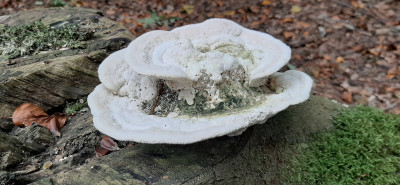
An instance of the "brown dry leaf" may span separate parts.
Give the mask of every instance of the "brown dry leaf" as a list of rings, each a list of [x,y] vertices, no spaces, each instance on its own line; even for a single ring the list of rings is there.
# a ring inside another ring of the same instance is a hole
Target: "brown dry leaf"
[[[393,79],[395,76],[395,74],[390,72],[388,72],[386,76],[387,79]]]
[[[353,99],[352,96],[352,92],[344,92],[342,95],[342,99],[347,103],[352,103]]]
[[[351,4],[354,8],[358,8],[361,9],[365,8],[365,4],[360,1],[355,0],[351,0]]]
[[[107,10],[105,13],[108,15],[113,15],[117,12],[115,10],[111,9]]]
[[[256,13],[258,13],[260,11],[260,7],[256,5],[253,5],[249,7],[250,11]]]
[[[386,78],[388,79],[392,79],[396,76],[400,76],[400,69],[396,69],[398,68],[395,66],[394,66],[390,68],[387,72]]]
[[[307,28],[310,27],[310,24],[306,22],[300,21],[298,22],[296,22],[295,25],[297,27]]]
[[[100,142],[100,145],[101,147],[106,149],[110,151],[115,151],[121,149],[117,146],[119,145],[112,139],[108,136],[103,136],[103,137]]]
[[[15,125],[19,127],[26,126],[31,126],[35,119],[48,116],[48,114],[44,112],[41,108],[33,104],[29,103],[25,103],[21,105],[13,112],[12,119]]]
[[[352,48],[352,49],[357,52],[358,51],[360,51],[364,48],[360,45],[357,45]]]
[[[42,168],[44,169],[48,169],[54,164],[50,161],[48,161],[44,163]]]
[[[15,125],[19,127],[26,126],[30,126],[34,123],[37,123],[49,129],[54,135],[59,136],[62,134],[58,131],[65,125],[68,115],[60,113],[56,113],[50,116],[46,113],[39,107],[33,104],[29,103],[25,103],[21,105],[14,111],[14,112],[12,116],[13,121]]]
[[[324,59],[329,61],[330,59],[331,61],[331,58],[328,54],[324,54],[323,57]]]
[[[340,56],[336,58],[336,62],[339,63],[340,63],[344,62],[344,58]]]
[[[334,16],[333,15],[331,19],[335,21],[340,21],[341,19],[339,16],[335,15]]]
[[[383,50],[384,48],[384,46],[382,45],[380,45],[376,47],[368,50],[368,52],[376,56],[379,56]]]
[[[292,18],[283,18],[279,20],[281,21],[279,22],[284,23],[291,23],[295,20]]]
[[[100,146],[96,146],[95,148],[96,156],[99,157],[106,155],[111,151],[115,151],[120,149],[115,141],[108,136],[103,136],[103,137],[100,142]],[[134,145],[130,146],[131,147]]]
[[[285,38],[290,38],[294,36],[294,34],[292,32],[284,31],[283,34]]]
[[[262,5],[270,5],[271,3],[271,1],[270,0],[266,0],[262,2]]]
[[[251,27],[255,27],[261,24],[266,22],[267,18],[265,15],[263,16],[261,16],[261,20],[252,22]]]
[[[311,69],[311,71],[312,73],[315,78],[319,78],[320,71],[316,69]]]
[[[106,154],[110,151],[106,149],[101,147],[102,146],[96,146],[95,148],[96,156],[99,157],[106,155]]]
[[[230,11],[224,11],[223,14],[225,16],[231,16],[235,15],[236,11],[234,10]]]

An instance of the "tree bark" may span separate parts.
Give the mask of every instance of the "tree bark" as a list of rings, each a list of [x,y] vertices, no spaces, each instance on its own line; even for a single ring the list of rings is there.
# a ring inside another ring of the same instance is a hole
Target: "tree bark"
[[[252,126],[241,135],[233,137],[225,136],[187,145],[147,144],[136,143],[132,146],[127,146],[122,149],[99,158],[94,158],[83,164],[75,164],[68,162],[57,164],[53,168],[18,177],[16,182],[39,184],[282,184],[286,176],[290,176],[289,170],[291,157],[295,155],[298,147],[312,139],[311,135],[319,132],[323,132],[332,129],[331,119],[338,109],[343,107],[336,103],[320,97],[312,96],[309,100],[301,104],[293,106],[271,118],[264,124]],[[68,146],[75,146],[84,139],[88,142],[95,140],[94,144],[81,146],[90,148],[90,152],[94,153],[94,145],[101,140],[92,126],[91,114],[87,113],[73,119],[62,131],[64,135],[55,146],[65,146],[65,150],[69,152]],[[71,161],[83,161],[79,150],[68,154]],[[84,137],[92,134],[94,137]],[[84,151],[85,147],[80,149]]]
[[[98,65],[109,54],[116,50],[126,47],[134,37],[129,31],[119,24],[104,17],[101,12],[94,10],[71,8],[49,8],[51,9],[31,10],[9,15],[0,16],[0,25],[17,26],[30,24],[36,21],[40,20],[46,25],[56,27],[62,25],[76,24],[89,30],[94,30],[94,36],[83,43],[87,47],[79,49],[53,50],[39,53],[34,55],[26,56],[6,61],[0,61],[0,117],[5,116],[11,116],[16,107],[23,103],[29,102],[37,105],[46,111],[52,108],[65,104],[65,100],[76,99],[87,95],[100,83],[98,79],[97,72]]]

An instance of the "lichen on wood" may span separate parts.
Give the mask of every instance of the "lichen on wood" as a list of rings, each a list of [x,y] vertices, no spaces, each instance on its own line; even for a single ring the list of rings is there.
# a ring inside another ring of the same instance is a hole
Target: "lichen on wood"
[[[12,59],[23,56],[37,53],[41,51],[53,50],[57,50],[63,48],[82,48],[86,46],[80,41],[84,41],[89,39],[94,35],[93,30],[83,29],[78,25],[74,24],[70,25],[66,25],[61,27],[55,28],[45,24],[39,20],[27,25],[10,26],[6,25],[0,27],[0,60],[5,60]]]

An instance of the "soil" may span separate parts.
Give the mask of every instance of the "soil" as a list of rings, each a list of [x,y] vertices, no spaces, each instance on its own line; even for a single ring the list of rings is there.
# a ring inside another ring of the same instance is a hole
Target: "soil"
[[[221,1],[167,0],[129,1],[125,0],[115,1],[101,0],[97,1],[81,0],[46,0],[42,1],[34,0],[0,0],[0,16],[22,10],[56,6],[80,7],[98,9],[102,11],[105,16],[122,24],[137,36],[149,31],[157,29],[171,30],[176,27],[188,24],[201,22],[209,18],[218,17],[230,19],[248,28],[268,33],[282,40],[292,48],[292,58],[289,65],[283,69],[294,68],[306,72],[315,79],[313,93],[347,104],[361,104],[376,107],[392,113],[400,114],[400,16],[400,1],[392,0],[352,0],[348,1],[340,0],[286,0],[282,1],[272,0],[251,0],[237,1],[231,0]]]

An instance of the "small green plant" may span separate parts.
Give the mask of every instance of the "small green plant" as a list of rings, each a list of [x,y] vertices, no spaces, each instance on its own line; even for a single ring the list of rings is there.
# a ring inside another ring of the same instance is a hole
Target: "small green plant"
[[[71,103],[67,103],[67,105],[65,109],[65,113],[70,114],[75,114],[81,110],[86,107],[88,107],[87,101],[82,103],[78,101],[78,102]]]
[[[287,68],[288,66],[289,70],[296,70],[296,66],[292,64],[288,63],[287,64]]]
[[[138,22],[143,24],[144,29],[145,28],[149,27],[147,26],[154,27],[156,25],[163,25],[167,27],[171,24],[175,22],[175,21],[179,19],[177,17],[173,17],[167,18],[162,15],[157,15],[157,13],[153,11],[150,18],[138,19]]]
[[[342,111],[334,118],[333,123],[336,129],[332,132],[318,135],[316,142],[301,146],[300,153],[293,161],[293,167],[292,178],[290,184],[392,184],[400,184],[400,116],[386,114],[382,111],[367,107],[354,107]]]
[[[67,3],[63,0],[51,0],[52,2],[51,6],[54,7],[63,7],[67,6],[68,8],[68,3]]]
[[[0,26],[0,60],[7,60],[12,59],[26,55],[34,54],[40,51],[52,50],[56,50],[62,48],[84,48],[84,44],[82,42],[92,37],[93,33],[92,31],[87,31],[83,30],[77,25],[67,25],[60,28],[54,29],[49,26],[45,25],[40,21],[36,21],[33,23],[28,25],[16,26]]]

